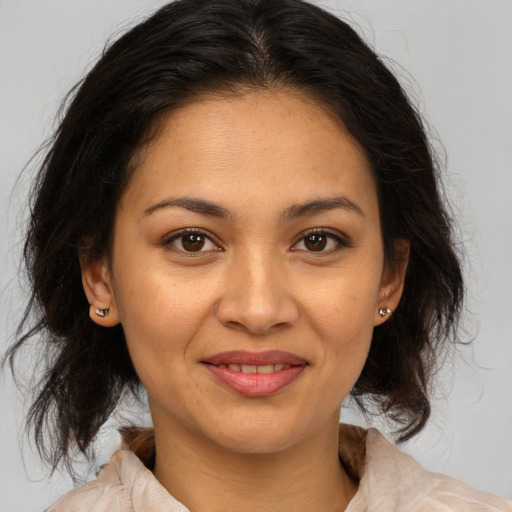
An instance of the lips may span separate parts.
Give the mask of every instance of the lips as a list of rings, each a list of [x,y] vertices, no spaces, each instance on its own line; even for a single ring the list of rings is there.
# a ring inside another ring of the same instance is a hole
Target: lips
[[[227,365],[223,364],[217,365],[218,368],[226,368],[233,371],[240,372],[240,371],[246,374],[252,374],[256,373],[261,374],[268,374],[287,369],[292,365],[279,363],[277,364],[255,365],[241,364],[232,363]]]
[[[254,352],[240,351],[232,351],[217,354],[204,360],[202,365],[225,387],[238,394],[250,397],[263,397],[275,394],[293,383],[307,367],[307,361],[293,354],[280,351]]]

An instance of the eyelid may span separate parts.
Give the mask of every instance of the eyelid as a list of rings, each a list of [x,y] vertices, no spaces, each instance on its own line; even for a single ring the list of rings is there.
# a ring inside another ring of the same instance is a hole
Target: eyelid
[[[345,235],[336,230],[330,228],[316,227],[307,230],[300,233],[291,246],[291,251],[297,251],[308,252],[319,255],[324,254],[329,254],[343,248],[347,248],[352,246],[350,239]],[[159,246],[163,247],[170,246],[172,242],[185,234],[199,234],[204,236],[218,247],[214,251],[224,251],[221,243],[216,236],[201,228],[196,228],[186,227],[166,234],[159,242]],[[337,241],[337,247],[322,251],[309,251],[306,249],[295,249],[295,246],[302,241],[308,236],[314,234],[320,234],[325,235]],[[194,256],[211,252],[211,250],[193,252],[183,251],[174,247],[175,252],[189,256]]]
[[[298,251],[307,252],[315,255],[330,254],[344,248],[348,248],[352,246],[350,238],[336,230],[330,229],[332,228],[315,227],[302,232],[294,241],[291,247],[291,251]],[[293,248],[308,236],[313,234],[321,234],[336,239],[338,243],[336,247],[334,248],[323,251],[309,251],[306,249],[295,249]]]
[[[202,235],[213,243],[217,246],[215,251],[223,251],[221,244],[217,237],[216,237],[209,232],[201,228],[195,228],[187,227],[169,233],[162,237],[159,242],[159,246],[163,248],[165,247],[169,247],[173,241],[186,234],[198,234]],[[180,254],[191,256],[203,255],[212,251],[210,250],[193,252],[183,251],[177,248],[174,248],[174,251]]]

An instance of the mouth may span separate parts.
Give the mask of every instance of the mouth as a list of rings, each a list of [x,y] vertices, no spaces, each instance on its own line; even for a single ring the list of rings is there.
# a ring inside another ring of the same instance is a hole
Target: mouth
[[[219,368],[226,368],[232,371],[245,373],[246,374],[269,374],[277,372],[292,367],[288,364],[276,364],[258,365],[238,364],[234,363],[235,364],[223,364],[215,365]]]
[[[292,384],[308,366],[307,361],[293,354],[280,351],[255,352],[239,351],[219,353],[201,362],[206,369],[226,388],[240,395],[251,397],[262,397],[274,395]]]

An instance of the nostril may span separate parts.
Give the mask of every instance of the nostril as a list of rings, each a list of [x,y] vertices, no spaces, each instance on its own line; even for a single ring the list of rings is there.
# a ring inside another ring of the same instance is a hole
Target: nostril
[[[295,323],[300,315],[295,301],[286,293],[286,287],[282,287],[267,273],[265,279],[252,278],[248,274],[245,279],[245,286],[242,286],[239,279],[228,280],[225,292],[216,305],[216,313],[219,321],[225,326],[232,329],[243,330],[257,335],[261,335],[278,330]]]

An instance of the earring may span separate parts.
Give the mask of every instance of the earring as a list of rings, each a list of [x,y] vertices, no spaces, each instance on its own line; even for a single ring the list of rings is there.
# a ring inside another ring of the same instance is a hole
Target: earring
[[[385,317],[387,315],[391,314],[391,309],[390,309],[387,307],[382,307],[384,308],[380,308],[379,311],[378,310],[380,316]]]
[[[100,317],[106,317],[108,314],[110,310],[110,308],[103,308],[105,309],[99,308],[95,308],[95,314]]]

